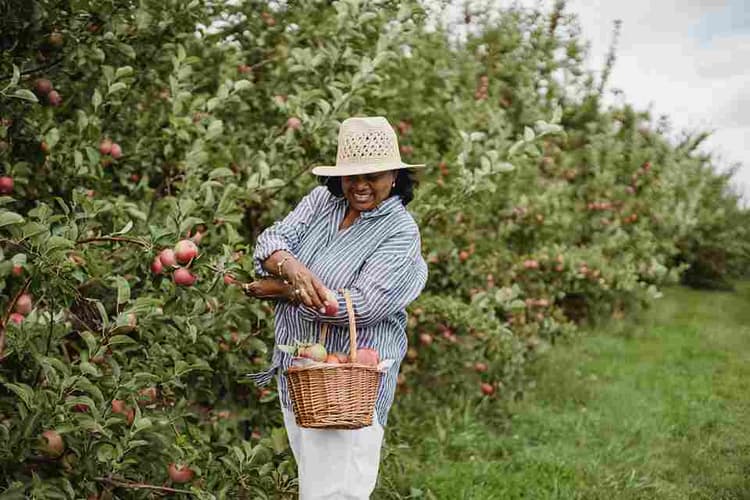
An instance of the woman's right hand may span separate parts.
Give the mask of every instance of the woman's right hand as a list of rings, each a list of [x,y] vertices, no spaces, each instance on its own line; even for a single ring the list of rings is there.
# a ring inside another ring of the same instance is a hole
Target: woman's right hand
[[[288,259],[283,266],[283,273],[285,278],[291,283],[294,293],[300,302],[323,313],[325,312],[325,303],[328,298],[328,289],[307,267],[295,259]]]

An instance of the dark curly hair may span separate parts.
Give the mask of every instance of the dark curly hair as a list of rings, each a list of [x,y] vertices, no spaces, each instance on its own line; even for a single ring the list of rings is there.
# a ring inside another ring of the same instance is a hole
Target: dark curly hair
[[[395,185],[391,192],[391,195],[398,195],[401,199],[402,204],[405,206],[414,199],[414,191],[418,185],[418,181],[415,172],[411,169],[398,169]],[[321,184],[326,186],[333,195],[340,198],[344,196],[341,181],[341,177],[333,176],[321,176],[319,180]]]

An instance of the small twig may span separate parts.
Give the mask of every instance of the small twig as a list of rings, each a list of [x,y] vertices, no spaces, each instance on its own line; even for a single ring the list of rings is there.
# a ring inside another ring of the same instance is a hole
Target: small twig
[[[115,237],[103,236],[101,237],[97,237],[89,238],[77,241],[75,245],[79,245],[92,242],[109,241],[113,241],[129,243],[136,244],[144,247],[148,247],[148,243],[138,239],[123,237]]]
[[[158,491],[172,493],[181,493],[196,496],[194,492],[187,490],[178,489],[167,487],[159,486],[143,483],[138,483],[114,479],[106,477],[97,477],[95,480],[106,483],[113,486],[134,489],[145,489]]]
[[[11,301],[0,322],[0,361],[4,360],[5,335],[6,337],[5,326],[9,319],[11,312],[14,308],[19,297],[24,293],[25,293],[31,281],[31,276],[26,281],[23,286],[16,294]]]
[[[21,76],[37,72],[43,70],[48,69],[62,62],[64,58],[60,57],[50,63],[39,66],[20,72]],[[11,79],[13,75],[5,75],[0,77],[0,81]]]

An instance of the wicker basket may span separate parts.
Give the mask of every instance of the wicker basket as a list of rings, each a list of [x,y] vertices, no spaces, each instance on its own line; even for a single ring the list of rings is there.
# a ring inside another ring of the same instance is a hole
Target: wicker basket
[[[338,365],[322,365],[307,367],[290,367],[287,372],[287,379],[297,425],[306,428],[356,429],[372,425],[372,418],[382,373],[372,366],[357,364],[357,340],[355,320],[349,290],[343,290],[349,321],[350,347],[350,363]],[[324,344],[327,331],[327,326],[324,322],[319,343]]]

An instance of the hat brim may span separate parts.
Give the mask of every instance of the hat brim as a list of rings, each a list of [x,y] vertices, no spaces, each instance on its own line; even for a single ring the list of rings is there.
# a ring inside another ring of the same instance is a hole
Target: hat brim
[[[362,175],[385,171],[414,168],[421,168],[427,166],[424,164],[407,164],[402,162],[398,164],[357,165],[341,166],[317,166],[312,169],[312,174],[319,176],[341,176]]]

